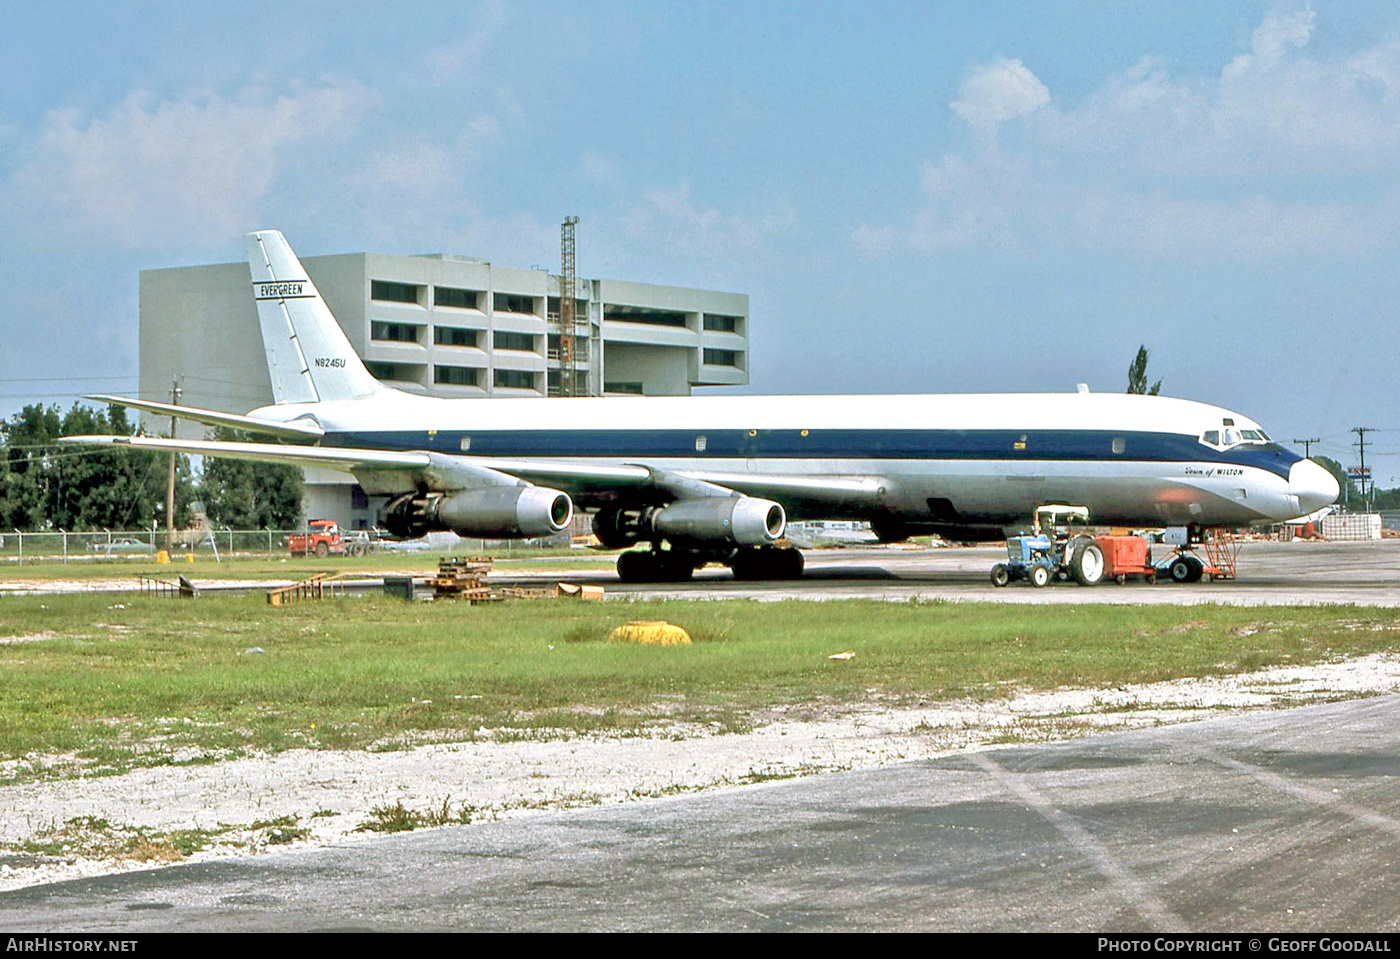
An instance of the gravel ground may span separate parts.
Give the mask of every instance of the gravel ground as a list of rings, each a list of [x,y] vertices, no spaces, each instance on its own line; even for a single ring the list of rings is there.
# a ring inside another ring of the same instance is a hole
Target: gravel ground
[[[0,788],[0,890],[164,864],[156,860],[105,858],[81,838],[40,855],[17,848],[80,816],[104,819],[119,831],[221,830],[219,842],[183,861],[258,854],[270,847],[356,842],[374,833],[358,830],[376,808],[400,804],[415,813],[443,809],[476,822],[530,815],[539,811],[636,800],[713,788],[734,788],[766,779],[866,768],[1001,744],[1059,739],[1101,731],[1173,723],[1400,690],[1400,656],[1376,655],[1313,667],[1276,669],[1219,679],[1189,680],[1104,690],[1065,689],[990,702],[958,702],[894,709],[876,702],[817,715],[810,709],[771,712],[746,733],[716,734],[704,727],[665,725],[648,736],[517,739],[507,733],[477,731],[477,742],[424,745],[390,752],[297,751],[214,763],[141,769],[119,776],[68,779]],[[303,834],[288,839],[291,819]],[[64,757],[46,757],[60,766]]]

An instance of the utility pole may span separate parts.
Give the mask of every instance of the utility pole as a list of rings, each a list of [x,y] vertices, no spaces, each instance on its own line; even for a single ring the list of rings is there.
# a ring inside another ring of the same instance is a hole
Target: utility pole
[[[1292,441],[1296,444],[1304,445],[1305,449],[1305,457],[1311,459],[1310,450],[1310,445],[1321,441],[1320,438],[1308,438],[1300,439],[1296,438]]]
[[[170,455],[168,475],[166,505],[166,546],[168,552],[173,552],[174,548],[175,486],[176,464],[176,454],[173,450]],[[178,405],[178,401],[183,391],[178,384],[178,378],[172,374],[171,405]],[[172,414],[171,419],[170,436],[172,440],[176,438],[176,429],[177,417]]]
[[[1368,478],[1365,463],[1365,433],[1374,431],[1374,428],[1361,427],[1351,428],[1351,432],[1357,433],[1359,438],[1355,445],[1359,447],[1360,455],[1361,488],[1362,500],[1368,513],[1370,510],[1370,502],[1367,497],[1367,489],[1366,482]]]

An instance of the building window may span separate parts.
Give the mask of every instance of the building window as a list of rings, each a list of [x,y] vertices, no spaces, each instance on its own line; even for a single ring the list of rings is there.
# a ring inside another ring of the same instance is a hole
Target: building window
[[[561,313],[561,297],[547,297],[547,312],[551,319],[558,319]],[[575,319],[582,322],[588,318],[588,300],[575,299]]]
[[[442,346],[477,347],[479,332],[475,330],[438,326],[434,326],[434,344]]]
[[[604,314],[605,320],[630,322],[683,328],[687,326],[687,314],[682,312],[659,310],[630,306],[610,305],[605,306]]]
[[[417,304],[421,302],[421,292],[423,288],[417,285],[391,281],[371,280],[371,299],[381,301]]]
[[[573,340],[573,358],[576,363],[587,363],[589,355],[589,339],[579,336]],[[564,360],[561,350],[562,337],[557,334],[547,334],[547,357],[552,360]]]
[[[547,373],[547,391],[550,396],[563,396],[562,377],[562,370],[552,370]],[[584,370],[575,370],[573,374],[574,389],[572,395],[581,396],[589,395],[588,384],[588,372]]]
[[[352,484],[350,490],[351,508],[359,510],[367,509],[369,506],[369,500],[367,495],[363,488],[358,484]]]
[[[606,382],[604,386],[604,392],[610,394],[635,395],[643,395],[643,384],[640,382],[614,382]]]
[[[718,314],[706,313],[704,317],[703,326],[704,330],[714,332],[727,332],[734,333],[738,331],[739,317]]]
[[[498,331],[494,333],[493,342],[494,350],[510,350],[530,352],[536,352],[535,342],[536,338],[533,334]]]
[[[385,381],[416,382],[416,369],[413,365],[386,363],[371,361],[365,361],[365,365],[370,374],[379,380]]]
[[[506,312],[535,315],[535,298],[527,295],[496,293],[493,300],[493,309],[497,312]]]
[[[434,383],[442,385],[469,386],[478,386],[479,371],[475,368],[434,365]]]
[[[738,365],[737,361],[740,354],[736,351],[706,348],[703,351],[703,361],[706,365],[734,367]]]
[[[494,373],[494,384],[498,388],[530,389],[537,390],[537,374],[529,371],[496,369]]]
[[[478,291],[434,286],[434,306],[466,309],[479,309],[479,305],[481,293]]]
[[[400,342],[418,342],[421,326],[414,324],[410,324],[381,321],[373,321],[371,325],[371,338],[377,341]]]

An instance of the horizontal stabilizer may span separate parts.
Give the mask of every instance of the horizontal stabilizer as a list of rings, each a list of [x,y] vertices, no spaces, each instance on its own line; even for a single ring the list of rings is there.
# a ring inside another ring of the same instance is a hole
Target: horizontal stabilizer
[[[91,400],[109,403],[160,415],[166,415],[214,426],[220,426],[276,436],[283,439],[317,440],[324,435],[323,429],[309,418],[287,422],[270,420],[250,416],[111,395],[99,394],[83,397]]]

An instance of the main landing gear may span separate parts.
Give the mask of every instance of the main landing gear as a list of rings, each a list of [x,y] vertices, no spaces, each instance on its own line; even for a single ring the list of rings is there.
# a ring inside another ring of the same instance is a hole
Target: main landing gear
[[[737,548],[725,551],[711,551],[670,548],[664,549],[630,550],[619,555],[617,562],[618,577],[625,583],[683,582],[690,579],[695,570],[711,562],[719,562],[729,566],[737,580],[784,580],[801,578],[805,564],[801,552],[792,547],[761,546]]]

